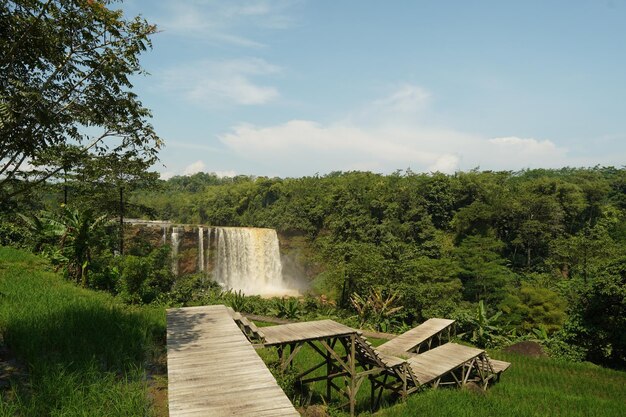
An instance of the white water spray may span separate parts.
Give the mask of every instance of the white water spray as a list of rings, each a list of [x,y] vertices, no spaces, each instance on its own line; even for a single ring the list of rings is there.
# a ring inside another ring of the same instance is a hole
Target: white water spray
[[[249,295],[278,295],[290,293],[283,280],[278,241],[276,231],[272,229],[248,228],[237,228],[219,227],[215,228],[216,264],[214,270],[214,279],[223,286],[235,290],[240,290]]]
[[[173,227],[171,236],[172,258],[173,262],[172,263],[172,271],[174,276],[178,276],[179,269],[178,264],[178,253],[179,251],[180,237],[179,233],[181,229],[177,227]]]
[[[205,267],[204,258],[204,238],[203,234],[204,232],[203,227],[199,227],[198,230],[198,267],[200,272],[204,271]]]

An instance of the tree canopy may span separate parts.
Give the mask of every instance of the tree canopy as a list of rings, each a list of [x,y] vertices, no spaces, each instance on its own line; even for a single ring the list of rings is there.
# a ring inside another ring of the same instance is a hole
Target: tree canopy
[[[0,5],[0,194],[4,200],[21,193],[34,184],[40,183],[73,164],[76,154],[113,155],[117,157],[144,161],[148,164],[155,162],[162,142],[148,121],[150,113],[132,91],[131,77],[143,73],[139,60],[140,54],[151,46],[149,37],[156,32],[156,27],[139,17],[126,19],[121,11],[108,8],[114,1],[76,0],[1,0]],[[35,175],[27,175],[29,165],[42,165]]]

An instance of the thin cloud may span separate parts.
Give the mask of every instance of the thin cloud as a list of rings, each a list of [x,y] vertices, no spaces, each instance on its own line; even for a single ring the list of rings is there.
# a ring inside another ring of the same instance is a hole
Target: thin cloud
[[[255,58],[245,58],[243,59],[215,61],[207,60],[175,67],[169,69],[158,75],[160,87],[175,94],[192,103],[214,108],[232,105],[261,105],[275,100],[281,95],[275,86],[263,85],[254,81],[258,77],[264,77],[279,73],[282,69],[261,59]]]
[[[238,1],[213,1],[193,0],[177,1],[168,1],[163,4],[161,13],[152,19],[165,33],[202,40],[209,42],[224,42],[237,46],[257,48],[266,46],[240,33],[254,29],[282,30],[294,25],[294,19],[291,14],[292,7],[301,2],[297,1],[285,1],[271,0],[242,2]]]
[[[217,177],[222,178],[228,177],[230,178],[234,177],[238,175],[235,170],[229,170],[225,171],[215,171],[213,172]]]

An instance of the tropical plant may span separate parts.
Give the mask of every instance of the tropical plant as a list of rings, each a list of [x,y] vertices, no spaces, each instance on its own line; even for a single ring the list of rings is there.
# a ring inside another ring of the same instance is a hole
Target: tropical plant
[[[301,314],[301,307],[298,298],[294,297],[284,297],[280,298],[276,298],[274,304],[274,308],[270,311],[278,317],[293,320],[297,319]]]
[[[532,329],[533,335],[534,333],[535,339],[539,342],[545,342],[549,340],[549,335],[547,330],[545,326],[539,326],[541,327]]]
[[[477,305],[475,317],[470,319],[470,332],[460,334],[459,337],[464,338],[481,347],[485,347],[492,346],[504,340],[504,336],[498,335],[501,331],[500,327],[496,325],[496,322],[502,314],[501,310],[491,316],[489,316],[482,300],[480,300]]]
[[[235,291],[229,290],[224,293],[228,305],[234,310],[238,312],[244,312],[247,310],[248,302],[246,295],[241,290]]]
[[[383,327],[388,327],[390,321],[393,315],[402,309],[402,306],[392,307],[399,294],[395,292],[389,295],[385,294],[382,289],[374,288],[365,299],[357,293],[353,293],[350,299],[351,303],[359,318],[361,328],[367,323],[372,323],[377,331],[383,331]]]
[[[82,211],[62,205],[60,214],[55,216],[51,213],[45,213],[39,218],[33,216],[32,218],[23,217],[33,232],[41,234],[37,242],[41,242],[52,235],[58,239],[58,252],[53,251],[53,257],[63,264],[68,277],[83,286],[87,286],[87,278],[93,253],[95,249],[102,246],[102,241],[96,237],[102,230],[107,221],[106,215],[96,217],[91,209]]]
[[[34,252],[41,252],[44,246],[57,243],[58,237],[63,234],[64,228],[56,222],[50,221],[53,217],[52,213],[44,212],[40,218],[34,215],[26,215],[22,213],[17,213],[18,216],[22,221],[26,228],[28,236],[28,241],[31,247]]]

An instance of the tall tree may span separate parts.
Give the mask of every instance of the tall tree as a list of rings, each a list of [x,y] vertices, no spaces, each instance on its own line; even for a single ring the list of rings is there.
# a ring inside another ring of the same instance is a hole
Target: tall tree
[[[140,18],[126,19],[120,11],[110,9],[111,0],[2,0],[0,4],[0,117],[0,194],[3,199],[8,199],[45,180],[67,167],[62,164],[52,166],[34,178],[27,179],[23,174],[26,162],[36,163],[42,154],[51,149],[62,149],[67,145],[78,145],[83,153],[92,151],[101,155],[112,154],[140,158],[153,163],[162,143],[147,120],[151,115],[132,91],[131,76],[143,73],[139,63],[139,55],[151,46],[149,37],[157,28]]]
[[[158,179],[158,173],[148,171],[149,162],[141,159],[126,156],[109,155],[91,158],[85,166],[84,175],[92,183],[92,189],[99,191],[97,198],[98,210],[117,214],[119,221],[119,253],[124,254],[124,220],[128,206],[126,198],[127,193],[142,187],[151,188],[155,185]]]

